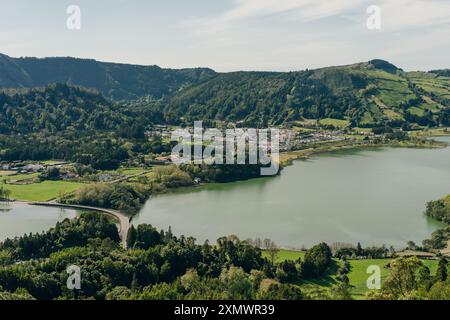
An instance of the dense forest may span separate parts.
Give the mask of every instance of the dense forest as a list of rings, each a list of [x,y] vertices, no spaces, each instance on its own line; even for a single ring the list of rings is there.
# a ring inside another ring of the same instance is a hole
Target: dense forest
[[[129,115],[119,106],[107,101],[97,92],[61,84],[55,84],[41,89],[19,90],[11,90],[0,93],[0,111],[1,115],[0,134],[14,134],[47,133],[52,134],[67,131],[77,132],[86,131],[107,131],[119,130],[121,126],[130,125],[138,119]]]
[[[135,117],[143,116],[145,120],[159,123],[188,124],[200,119],[213,125],[215,121],[233,121],[245,126],[262,127],[294,124],[305,119],[344,119],[350,121],[352,126],[367,127],[378,127],[382,125],[409,129],[415,125],[426,126],[450,125],[450,80],[447,69],[428,72],[406,72],[383,60],[375,60],[351,65],[293,72],[243,72],[217,73],[209,69],[187,69],[179,70],[161,69],[155,66],[138,66],[108,63],[72,58],[12,58],[0,55],[0,87],[15,88],[46,86],[52,83],[64,83],[95,89],[105,97],[116,101],[125,100],[118,109],[124,109]],[[97,123],[101,128],[109,123]]]
[[[207,79],[215,75],[213,70],[205,68],[175,70],[171,69],[163,69],[157,66],[144,66],[101,62],[90,59],[79,59],[67,57],[57,58],[12,58],[0,53],[0,87],[7,88],[26,88],[41,87],[56,83],[66,83],[95,89],[102,93],[105,97],[116,100],[131,100],[146,96],[156,99],[173,94],[182,88]]]
[[[270,240],[264,240],[265,249],[269,254],[269,258],[263,257],[262,250],[249,241],[241,241],[235,236],[222,237],[214,244],[197,244],[194,238],[173,235],[171,230],[159,231],[150,225],[140,225],[130,229],[127,238],[128,251],[119,246],[119,236],[115,224],[106,217],[93,213],[84,213],[76,219],[62,221],[49,231],[5,240],[0,246],[0,299],[76,299],[139,300],[212,299],[224,300],[231,299],[246,300],[263,299],[286,300],[319,299],[347,300],[352,298],[348,275],[350,268],[344,251],[334,258],[331,250],[324,242],[307,250],[303,258],[296,260],[275,261],[276,249]],[[417,258],[399,258],[386,265],[391,275],[384,281],[382,289],[370,292],[367,297],[371,299],[450,299],[447,260],[441,258],[435,275]],[[66,284],[68,276],[66,268],[71,265],[77,265],[81,271],[81,290],[69,290]],[[329,270],[337,270],[336,283],[329,288],[319,289],[299,284],[320,281]],[[359,248],[362,258],[372,250]]]
[[[409,129],[415,125],[425,126],[450,125],[450,79],[439,74],[419,72],[405,72],[389,63],[381,60],[374,60],[369,62],[346,66],[286,73],[248,72],[240,72],[220,74],[207,81],[189,87],[181,91],[174,96],[165,100],[148,104],[150,108],[164,111],[166,121],[177,124],[182,123],[190,123],[198,118],[211,121],[230,121],[240,123],[244,126],[262,127],[294,124],[304,119],[321,119],[328,118],[349,120],[352,126],[371,127],[387,126]]]
[[[85,164],[89,164],[96,168],[103,169],[115,169],[121,161],[130,158],[132,153],[161,151],[161,142],[154,143],[145,139],[145,131],[158,116],[149,111],[132,110],[125,108],[114,102],[110,102],[97,92],[64,84],[54,84],[41,89],[24,89],[4,90],[0,95],[0,160],[31,160],[62,159]],[[170,145],[162,146],[163,151],[170,151]],[[128,150],[124,147],[128,143],[132,150]]]
[[[331,250],[324,244],[312,248],[302,264],[292,262],[278,265],[274,265],[261,255],[261,250],[235,237],[220,238],[214,246],[207,243],[198,246],[193,238],[174,237],[170,231],[158,231],[150,225],[141,225],[130,230],[127,241],[131,250],[125,251],[119,247],[117,230],[114,224],[98,214],[86,213],[74,220],[65,220],[46,233],[25,236],[3,242],[0,246],[0,287],[5,291],[2,295],[13,294],[24,298],[51,299],[89,298],[102,299],[194,299],[198,298],[209,299],[299,299],[303,298],[302,292],[294,286],[286,283],[290,277],[300,277],[311,278],[320,276],[331,262]],[[78,293],[66,289],[66,267],[71,264],[75,264],[83,270],[82,279],[82,288]],[[285,274],[284,281],[275,281],[276,274]],[[261,288],[263,281],[265,286]]]

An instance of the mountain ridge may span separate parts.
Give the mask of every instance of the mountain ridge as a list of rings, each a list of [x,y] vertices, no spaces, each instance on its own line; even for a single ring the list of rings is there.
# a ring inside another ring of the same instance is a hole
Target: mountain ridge
[[[163,111],[169,122],[177,123],[181,121],[189,123],[197,119],[241,122],[249,126],[263,126],[292,124],[303,119],[320,119],[329,118],[347,120],[352,126],[369,127],[389,125],[395,127],[413,123],[423,126],[448,125],[450,98],[450,78],[427,72],[406,72],[386,61],[377,59],[366,62],[348,65],[285,73],[271,73],[243,72],[219,74],[209,80],[189,87],[155,107]]]
[[[64,58],[12,58],[0,54],[0,87],[44,87],[52,83],[64,83],[98,90],[105,97],[116,101],[125,100],[127,108],[163,115],[164,122],[174,124],[191,123],[196,120],[241,122],[250,126],[264,126],[293,124],[304,119],[322,119],[326,118],[346,120],[353,126],[370,127],[386,125],[396,127],[413,124],[424,126],[449,125],[450,89],[450,79],[447,75],[448,69],[425,72],[407,72],[387,61],[378,59],[348,65],[289,72],[243,71],[219,73],[207,68],[185,69],[163,69],[157,66],[145,66],[100,62],[90,59]]]
[[[29,57],[13,58],[0,53],[0,87],[9,88],[20,88],[43,87],[55,83],[67,83],[96,89],[106,97],[115,100],[132,100],[144,96],[150,96],[155,99],[160,99],[167,95],[171,95],[182,88],[207,79],[215,75],[215,71],[208,68],[164,69],[154,65],[148,66],[102,62],[92,59],[85,59],[66,57],[35,58]]]

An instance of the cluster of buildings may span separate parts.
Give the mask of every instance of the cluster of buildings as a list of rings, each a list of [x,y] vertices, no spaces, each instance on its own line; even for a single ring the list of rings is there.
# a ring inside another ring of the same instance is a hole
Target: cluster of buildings
[[[314,132],[310,134],[302,135],[297,139],[298,143],[303,144],[315,143],[319,142],[330,141],[342,141],[346,140],[346,138],[344,134],[344,132],[338,131],[317,131],[319,132]]]
[[[163,125],[155,125],[152,129],[145,132],[146,137],[151,138],[156,137],[160,137],[163,139],[170,139],[173,130],[171,127]]]
[[[34,173],[45,172],[48,168],[53,167],[61,168],[69,163],[65,162],[61,162],[48,164],[34,163],[30,163],[19,161],[15,161],[11,162],[4,162],[0,163],[0,169],[6,171],[10,171],[15,172],[21,174]]]
[[[305,133],[290,129],[278,129],[279,137],[279,151],[288,151],[296,148],[296,146],[314,143],[330,141],[342,141],[352,139],[348,137],[350,133],[340,130],[330,131],[332,130],[317,130]],[[155,127],[150,131],[146,132],[147,137],[159,137],[170,140],[173,130],[171,127],[160,125]],[[186,128],[190,134],[193,142],[195,143],[204,139],[205,128],[202,129],[202,133],[198,133],[198,131],[194,131],[194,128]],[[236,142],[234,136],[227,135],[227,128],[219,129],[222,134],[224,141],[224,147],[228,142],[228,144]],[[259,141],[258,146],[261,147],[267,147],[270,151],[270,143],[266,143]],[[242,132],[246,133],[253,129],[243,127],[238,129]],[[157,159],[157,162],[167,162],[170,160],[166,158]],[[363,133],[366,135],[371,135],[371,133]],[[268,135],[270,138],[270,133],[268,130]]]

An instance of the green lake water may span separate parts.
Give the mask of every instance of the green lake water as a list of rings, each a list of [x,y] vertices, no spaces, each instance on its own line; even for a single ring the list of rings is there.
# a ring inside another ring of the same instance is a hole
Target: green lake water
[[[419,243],[442,225],[425,217],[423,213],[427,201],[438,199],[450,192],[450,148],[433,149],[378,148],[371,150],[334,152],[315,156],[310,160],[298,161],[283,170],[280,176],[226,184],[214,184],[193,188],[151,198],[140,213],[134,220],[133,224],[149,223],[160,229],[167,229],[170,225],[175,235],[193,236],[200,241],[208,240],[213,241],[222,236],[234,234],[241,238],[270,238],[283,247],[301,248],[324,241],[329,243],[338,242],[355,243],[359,241],[364,245],[382,245],[402,247],[410,240]],[[450,143],[450,136],[439,139]]]
[[[7,238],[12,238],[26,234],[41,232],[49,229],[55,226],[58,221],[61,221],[67,218],[74,218],[78,213],[77,211],[58,208],[33,206],[22,204],[10,204],[0,203],[0,240],[3,240]]]
[[[291,166],[285,168],[280,176],[225,184],[211,184],[195,188],[191,188],[151,198],[140,213],[134,220],[134,224],[149,223],[160,229],[166,229],[170,226],[176,235],[194,236],[199,241],[209,240],[214,241],[221,236],[235,234],[242,238],[270,238],[283,247],[301,248],[323,241],[330,243],[337,242],[355,243],[359,241],[366,245],[392,245],[402,248],[409,239],[418,243],[442,225],[422,215],[427,201],[440,198],[450,192],[450,148],[434,149],[377,148],[372,150],[336,152],[318,155],[308,161],[297,161]],[[76,217],[78,211],[18,204],[0,204],[0,240],[29,233],[47,230],[63,219]],[[450,142],[450,136],[439,139]]]

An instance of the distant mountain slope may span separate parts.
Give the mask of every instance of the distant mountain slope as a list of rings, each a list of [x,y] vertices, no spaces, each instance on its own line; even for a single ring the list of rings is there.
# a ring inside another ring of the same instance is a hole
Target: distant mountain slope
[[[131,118],[124,114],[125,109],[121,106],[107,100],[96,91],[71,86],[64,84],[54,84],[41,89],[13,89],[0,91],[0,134],[29,134],[34,133],[53,134],[61,132],[80,134],[87,131],[120,130],[123,126],[127,131],[138,121],[137,117]]]
[[[23,69],[11,58],[5,55],[0,54],[0,87],[12,88],[23,87],[28,87],[33,85],[33,81],[24,69]]]
[[[409,126],[414,123],[423,126],[450,125],[450,79],[447,69],[428,72],[406,72],[383,59],[349,65],[286,73],[276,72],[243,72],[219,73],[205,68],[176,70],[160,68],[156,66],[142,66],[99,62],[94,60],[67,58],[12,58],[0,54],[0,88],[42,87],[52,83],[67,83],[95,89],[108,99],[129,101],[122,107],[138,112],[151,120],[177,124],[184,123],[191,124],[194,120],[239,122],[249,126],[262,126],[292,124],[305,119],[323,119],[327,118],[347,120],[352,126],[371,127],[388,125],[394,127]]]
[[[383,60],[373,60],[352,65],[286,73],[242,72],[219,74],[209,80],[189,87],[155,107],[159,110],[163,109],[167,120],[175,123],[180,121],[189,123],[196,119],[213,120],[243,121],[246,125],[258,126],[279,125],[304,119],[315,119],[332,118],[349,120],[353,126],[371,127],[386,124],[399,127],[406,123],[416,123],[420,125],[449,125],[450,89],[450,78],[431,73],[417,72],[408,73]]]
[[[432,73],[436,74],[440,76],[450,77],[450,69],[444,69],[440,70],[433,70],[429,72]]]
[[[182,88],[205,80],[215,75],[214,71],[206,68],[186,69],[163,69],[157,66],[144,66],[99,62],[95,60],[68,58],[13,58],[0,54],[0,87],[9,88],[32,87],[40,87],[55,83],[67,83],[97,89],[106,97],[116,100],[132,100],[144,96],[149,96],[158,99],[175,93]]]

